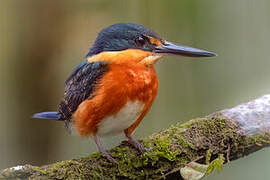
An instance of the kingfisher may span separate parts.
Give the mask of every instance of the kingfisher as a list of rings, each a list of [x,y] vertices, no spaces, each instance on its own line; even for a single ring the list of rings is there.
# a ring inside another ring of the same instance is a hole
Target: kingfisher
[[[100,32],[85,58],[71,73],[65,82],[65,88],[63,97],[57,112],[43,112],[34,114],[33,117],[36,118],[64,121],[68,130],[73,130],[82,137],[93,138],[100,152],[104,154],[110,162],[115,162],[114,158],[104,149],[99,138],[109,136],[113,136],[124,133],[129,143],[142,153],[144,152],[144,147],[132,135],[145,116],[149,111],[157,95],[158,87],[158,80],[154,66],[157,61],[164,55],[176,55],[194,57],[209,57],[216,56],[216,53],[181,45],[177,45],[163,39],[155,32],[141,25],[130,23],[118,23],[105,28]]]

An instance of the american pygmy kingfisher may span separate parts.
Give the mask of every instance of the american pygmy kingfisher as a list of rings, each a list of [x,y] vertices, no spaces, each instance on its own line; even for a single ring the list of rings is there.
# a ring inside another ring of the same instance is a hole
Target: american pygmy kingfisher
[[[64,96],[59,106],[58,112],[43,112],[34,114],[33,118],[51,119],[65,122],[67,128],[70,129],[74,128],[79,135],[83,137],[92,137],[97,145],[99,151],[103,153],[109,161],[114,162],[114,159],[105,151],[100,142],[100,137],[116,135],[123,132],[128,140],[128,142],[141,152],[145,151],[143,146],[131,136],[149,110],[157,94],[158,86],[158,79],[153,65],[164,55],[178,55],[194,57],[206,57],[217,56],[214,53],[190,47],[177,45],[162,39],[158,34],[140,25],[129,23],[120,23],[109,26],[101,31],[87,55],[86,60],[80,63],[73,71],[65,82],[65,89]]]

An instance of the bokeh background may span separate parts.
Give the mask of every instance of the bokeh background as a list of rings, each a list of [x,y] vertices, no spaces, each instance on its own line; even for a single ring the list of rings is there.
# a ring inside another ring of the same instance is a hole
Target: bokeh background
[[[99,31],[106,26],[120,22],[132,22],[144,25],[153,29],[166,39],[183,44],[213,51],[219,54],[218,58],[201,59],[173,57],[165,57],[156,66],[160,82],[159,94],[150,112],[136,131],[135,136],[138,138],[147,136],[180,121],[184,122],[194,117],[203,116],[215,111],[242,103],[270,92],[270,60],[269,56],[270,28],[270,0],[228,0],[224,1],[210,0],[172,0],[168,1],[160,0],[120,0],[116,1],[94,0],[60,0],[56,1],[16,0],[0,0],[0,7],[0,152],[0,169],[21,164],[29,163],[35,165],[49,164],[56,161],[85,156],[97,150],[95,144],[90,140],[68,135],[64,128],[62,123],[44,120],[30,119],[33,113],[43,111],[56,110],[63,93],[64,81],[75,66],[83,59]],[[259,152],[226,165],[221,173],[215,173],[209,176],[209,180],[222,179],[266,180],[270,178],[270,149],[265,149]],[[107,149],[119,144],[124,137],[104,139],[103,143]]]

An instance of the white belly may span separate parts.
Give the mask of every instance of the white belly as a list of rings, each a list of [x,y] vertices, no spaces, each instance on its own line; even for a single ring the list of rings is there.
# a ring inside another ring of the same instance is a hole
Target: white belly
[[[102,137],[103,136],[109,136],[116,135],[121,133],[126,129],[132,125],[139,117],[144,107],[144,104],[139,101],[128,101],[126,104],[116,115],[110,116],[104,119],[100,122],[98,126],[98,130],[97,135]]]

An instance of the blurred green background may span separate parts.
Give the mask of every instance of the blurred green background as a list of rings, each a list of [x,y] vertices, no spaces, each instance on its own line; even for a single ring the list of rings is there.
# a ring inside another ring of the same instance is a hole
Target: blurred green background
[[[192,118],[205,115],[218,110],[234,106],[270,92],[269,49],[270,35],[270,0],[228,0],[224,1],[208,0],[172,0],[168,1],[156,0],[120,0],[116,1],[94,0],[64,0],[60,1],[12,0],[0,0],[0,98],[0,168],[4,168],[27,163],[38,165],[46,164],[61,160],[80,157],[96,151],[96,145],[90,140],[68,135],[62,123],[30,118],[34,112],[56,110],[63,93],[64,81],[72,70],[84,57],[99,31],[106,26],[120,22],[131,22],[141,24],[156,31],[165,39],[182,44],[217,52],[220,56],[209,59],[200,59],[176,57],[165,57],[156,66],[160,82],[159,93],[151,111],[140,125],[135,134],[137,138],[144,137],[165,128],[179,121],[184,122]],[[226,165],[221,173],[215,173],[209,176],[209,180],[222,179],[266,180],[270,178],[270,149],[265,149],[259,152]],[[105,147],[110,148],[119,144],[123,137],[102,140]]]

